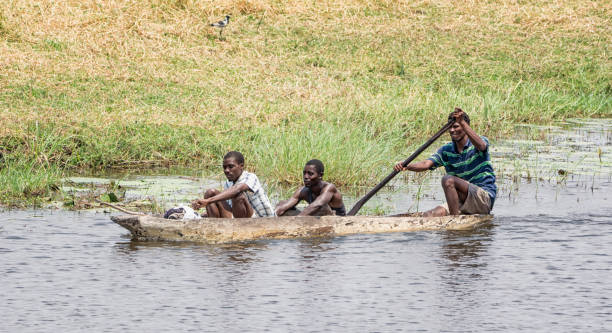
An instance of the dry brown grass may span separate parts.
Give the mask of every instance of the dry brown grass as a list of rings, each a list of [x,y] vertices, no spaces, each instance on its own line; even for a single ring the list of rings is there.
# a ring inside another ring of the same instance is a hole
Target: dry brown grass
[[[37,79],[43,73],[84,73],[91,76],[102,76],[116,80],[127,80],[149,75],[181,82],[190,78],[170,73],[164,68],[168,57],[179,57],[192,60],[223,58],[236,68],[244,64],[264,71],[283,55],[281,50],[276,54],[268,54],[261,42],[266,36],[240,31],[253,28],[254,24],[246,21],[245,16],[251,15],[282,33],[296,26],[304,28],[309,34],[320,35],[327,32],[345,34],[352,38],[363,36],[404,36],[416,40],[427,38],[427,31],[432,29],[462,36],[469,34],[474,39],[496,38],[498,33],[510,33],[520,40],[535,34],[551,37],[592,35],[607,36],[609,42],[612,7],[607,1],[498,1],[485,3],[480,1],[319,1],[315,2],[291,1],[284,2],[258,1],[189,1],[185,0],[129,1],[50,1],[14,0],[1,3],[5,29],[18,36],[21,43],[2,43],[0,62],[6,76],[20,76],[24,79]],[[211,45],[203,43],[203,36],[215,36],[215,31],[206,25],[227,13],[234,14],[228,32],[233,36],[228,42]],[[48,40],[57,41],[65,45],[67,52],[42,52],[36,48]],[[432,11],[445,12],[444,18],[432,23],[431,16]],[[367,10],[388,14],[373,16],[363,15]],[[142,64],[135,72],[129,65],[135,62]],[[509,26],[517,31],[507,31]]]

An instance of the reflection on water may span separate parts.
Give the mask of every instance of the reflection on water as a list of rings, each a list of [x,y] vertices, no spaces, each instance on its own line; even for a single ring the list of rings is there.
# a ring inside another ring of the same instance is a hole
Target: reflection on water
[[[447,231],[441,233],[441,257],[448,259],[449,268],[467,265],[473,267],[477,267],[482,263],[477,260],[479,256],[486,254],[487,246],[491,243],[494,230],[493,224],[487,224],[475,230],[461,231]]]
[[[303,253],[302,258],[308,260],[315,258],[319,255],[325,252],[331,251],[337,248],[334,242],[333,238],[327,237],[319,237],[315,238],[305,238],[299,240],[299,247],[300,253]]]
[[[488,250],[492,242],[495,229],[491,223],[476,230],[468,231],[450,231],[441,233],[440,256],[440,262],[441,298],[452,308],[462,308],[464,311],[468,309],[479,312],[487,309],[480,309],[487,301],[487,289],[482,286],[488,284],[489,274],[484,273],[488,270]]]

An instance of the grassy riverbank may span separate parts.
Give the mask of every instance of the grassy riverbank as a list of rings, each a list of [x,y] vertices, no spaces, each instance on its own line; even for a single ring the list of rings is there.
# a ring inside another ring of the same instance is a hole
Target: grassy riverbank
[[[407,155],[443,124],[447,115],[457,104],[469,112],[477,131],[495,139],[511,132],[515,123],[543,123],[568,117],[609,117],[612,113],[611,7],[607,1],[492,1],[487,3],[467,1],[322,1],[318,2],[153,0],[89,2],[16,0],[0,3],[0,201],[5,203],[49,197],[61,177],[81,169],[179,164],[202,168],[217,166],[222,155],[229,149],[244,151],[249,167],[267,181],[299,182],[302,165],[308,158],[320,158],[327,164],[327,178],[342,185],[372,184],[388,172],[390,163]],[[222,41],[207,24],[227,14],[233,15]]]

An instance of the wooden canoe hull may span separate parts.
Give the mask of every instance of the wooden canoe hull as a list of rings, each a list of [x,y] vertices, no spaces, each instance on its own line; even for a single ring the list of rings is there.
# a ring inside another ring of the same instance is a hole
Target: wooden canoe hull
[[[468,230],[492,221],[493,215],[465,215],[438,217],[424,217],[412,215],[388,217],[358,216],[339,217],[335,216],[307,217],[248,218],[241,219],[209,218],[194,220],[171,220],[153,216],[135,215],[122,215],[110,217],[114,222],[129,230],[134,240],[175,241],[185,241],[215,243],[237,242],[264,239],[278,239],[316,237],[328,237],[355,234],[370,233],[405,232],[432,230]]]

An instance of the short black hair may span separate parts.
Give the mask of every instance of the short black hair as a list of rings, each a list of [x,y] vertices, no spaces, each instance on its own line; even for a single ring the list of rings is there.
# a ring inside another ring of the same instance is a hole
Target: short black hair
[[[324,171],[324,167],[323,162],[317,159],[311,159],[305,164],[307,165],[311,165],[315,166],[316,172],[322,175],[323,175]]]
[[[466,122],[469,126],[470,124],[470,119],[466,112],[463,113],[463,118]],[[454,111],[450,113],[448,117],[448,121],[452,121],[453,119],[453,115]]]
[[[244,164],[244,158],[242,154],[240,152],[236,151],[231,151],[226,154],[225,155],[223,159],[234,158],[237,163],[240,164]]]

